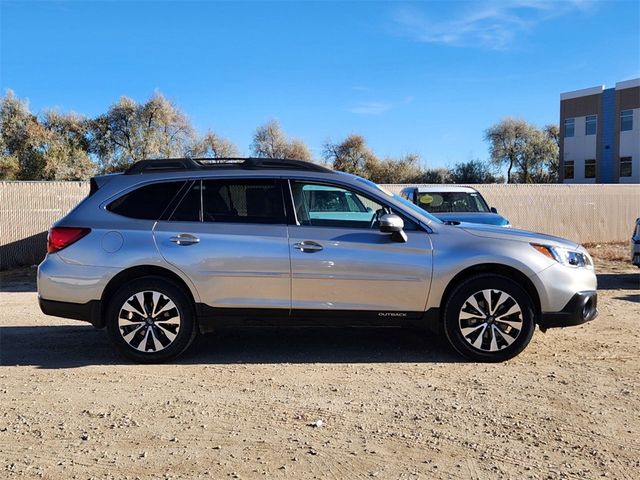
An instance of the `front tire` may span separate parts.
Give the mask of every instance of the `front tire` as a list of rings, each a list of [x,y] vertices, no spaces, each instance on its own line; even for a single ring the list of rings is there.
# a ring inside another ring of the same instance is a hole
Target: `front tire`
[[[195,338],[197,331],[193,304],[183,289],[171,281],[158,277],[143,277],[129,282],[122,286],[109,301],[106,320],[107,330],[111,340],[121,353],[134,361],[144,363],[160,363],[175,359],[187,349]]]
[[[483,274],[467,279],[455,288],[445,304],[444,313],[444,328],[447,339],[456,351],[470,360],[484,362],[501,362],[517,356],[530,343],[535,327],[535,318],[533,302],[529,294],[511,279],[499,275]]]

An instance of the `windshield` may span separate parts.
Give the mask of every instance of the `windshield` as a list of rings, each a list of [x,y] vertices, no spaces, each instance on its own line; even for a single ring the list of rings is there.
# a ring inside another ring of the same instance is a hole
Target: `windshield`
[[[443,223],[441,220],[433,216],[428,212],[402,197],[396,194],[392,194],[392,198],[401,203],[406,207],[416,213],[425,217],[426,217],[436,223]]]
[[[477,192],[444,192],[426,192],[418,193],[417,202],[419,206],[432,213],[465,212],[480,212],[485,213],[490,211],[487,205],[482,198]]]

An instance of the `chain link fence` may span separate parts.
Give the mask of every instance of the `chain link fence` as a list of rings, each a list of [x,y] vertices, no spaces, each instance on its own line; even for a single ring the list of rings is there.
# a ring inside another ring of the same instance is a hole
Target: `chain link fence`
[[[484,184],[471,186],[479,190],[490,205],[497,208],[500,214],[508,218],[514,227],[561,236],[582,243],[627,241],[631,234],[636,217],[640,217],[640,185],[513,185]],[[89,190],[89,182],[0,182],[0,269],[6,269],[21,265],[31,265],[40,262],[46,253],[46,233],[50,225],[63,216],[87,195]],[[389,190],[398,194],[406,185],[384,185]]]

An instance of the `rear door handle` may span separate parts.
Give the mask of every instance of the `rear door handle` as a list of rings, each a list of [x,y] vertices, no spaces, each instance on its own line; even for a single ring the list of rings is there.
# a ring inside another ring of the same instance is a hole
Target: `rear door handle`
[[[312,241],[304,241],[293,244],[293,248],[297,249],[303,252],[311,253],[323,250],[322,245]]]
[[[200,242],[199,238],[191,234],[184,233],[169,238],[170,241],[180,246],[186,246],[196,244]]]

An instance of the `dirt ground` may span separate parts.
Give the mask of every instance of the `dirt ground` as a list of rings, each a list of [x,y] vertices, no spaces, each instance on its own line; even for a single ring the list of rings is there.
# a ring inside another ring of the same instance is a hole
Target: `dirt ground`
[[[413,478],[433,479],[552,478],[596,478],[637,479],[640,473],[640,271],[628,263],[626,245],[592,246],[599,278],[599,319],[579,327],[535,333],[532,343],[518,358],[502,364],[473,364],[458,358],[440,339],[404,329],[316,329],[240,330],[201,337],[186,355],[171,365],[134,365],[113,353],[105,333],[81,323],[43,316],[37,305],[33,268],[0,274],[0,478],[28,477],[61,479],[114,478]]]

